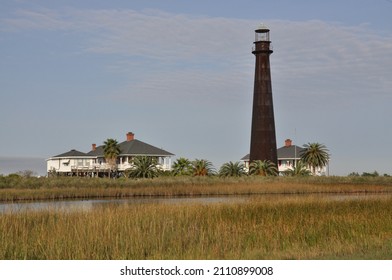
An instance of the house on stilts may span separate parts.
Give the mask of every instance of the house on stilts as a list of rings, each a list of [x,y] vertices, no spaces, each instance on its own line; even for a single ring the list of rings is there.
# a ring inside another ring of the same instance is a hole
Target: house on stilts
[[[115,168],[111,167],[106,161],[104,153],[104,145],[98,146],[96,144],[92,144],[92,150],[86,153],[79,151],[73,150],[51,157],[47,161],[47,171],[48,175],[79,176],[102,177],[110,176],[110,173],[115,172],[120,175],[128,169],[133,168],[133,159],[138,156],[142,156],[153,157],[156,161],[159,168],[164,171],[171,170],[171,158],[174,154],[139,140],[135,139],[134,135],[131,131],[126,134],[126,141],[119,143],[120,153],[117,158]]]

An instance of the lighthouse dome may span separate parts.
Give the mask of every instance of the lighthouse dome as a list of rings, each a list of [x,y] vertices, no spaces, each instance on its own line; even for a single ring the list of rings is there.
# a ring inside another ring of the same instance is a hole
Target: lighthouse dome
[[[257,27],[256,32],[259,33],[265,33],[269,32],[269,28],[263,23],[262,23]]]

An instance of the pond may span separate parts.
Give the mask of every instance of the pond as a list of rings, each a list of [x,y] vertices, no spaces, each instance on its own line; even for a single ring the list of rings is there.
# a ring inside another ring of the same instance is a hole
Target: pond
[[[283,199],[300,198],[321,198],[333,201],[340,201],[366,199],[387,198],[392,197],[392,193],[374,193],[370,194],[358,193],[352,193],[350,194],[272,194],[250,195],[237,195],[215,196],[180,197],[136,197],[117,199],[110,198],[106,199],[69,200],[24,202],[4,203],[0,203],[0,214],[4,213],[29,211],[54,210],[67,212],[74,211],[91,211],[95,208],[116,205],[158,204],[187,204],[236,203],[244,203],[256,199],[263,199],[268,200],[285,198]]]

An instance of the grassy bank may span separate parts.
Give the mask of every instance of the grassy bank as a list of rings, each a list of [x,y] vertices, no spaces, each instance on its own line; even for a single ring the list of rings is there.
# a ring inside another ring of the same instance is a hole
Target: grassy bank
[[[0,259],[390,259],[392,255],[392,198],[386,198],[350,201],[332,201],[320,198],[305,198],[301,196],[283,196],[273,200],[260,198],[243,203],[198,205],[169,205],[165,204],[112,206],[107,208],[98,207],[92,211],[67,213],[51,211],[8,213],[0,216]]]
[[[164,177],[153,179],[134,180],[130,179],[107,179],[71,177],[47,178],[26,178],[0,177],[0,201],[4,201],[58,199],[97,198],[112,197],[153,196],[212,195],[248,194],[301,193],[341,193],[364,192],[392,192],[392,177],[386,177],[304,177],[300,178],[284,177],[265,177],[251,176],[253,177],[230,178],[208,177]]]

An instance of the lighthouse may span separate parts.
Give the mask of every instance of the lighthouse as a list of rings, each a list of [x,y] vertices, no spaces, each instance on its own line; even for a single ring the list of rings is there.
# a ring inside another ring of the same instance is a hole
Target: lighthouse
[[[268,160],[276,164],[277,164],[277,156],[276,137],[274,115],[272,91],[270,67],[270,54],[273,53],[270,37],[270,31],[266,26],[262,24],[255,31],[255,40],[252,52],[255,56],[255,70],[254,85],[251,136],[250,153],[249,158],[250,162],[257,160]]]

